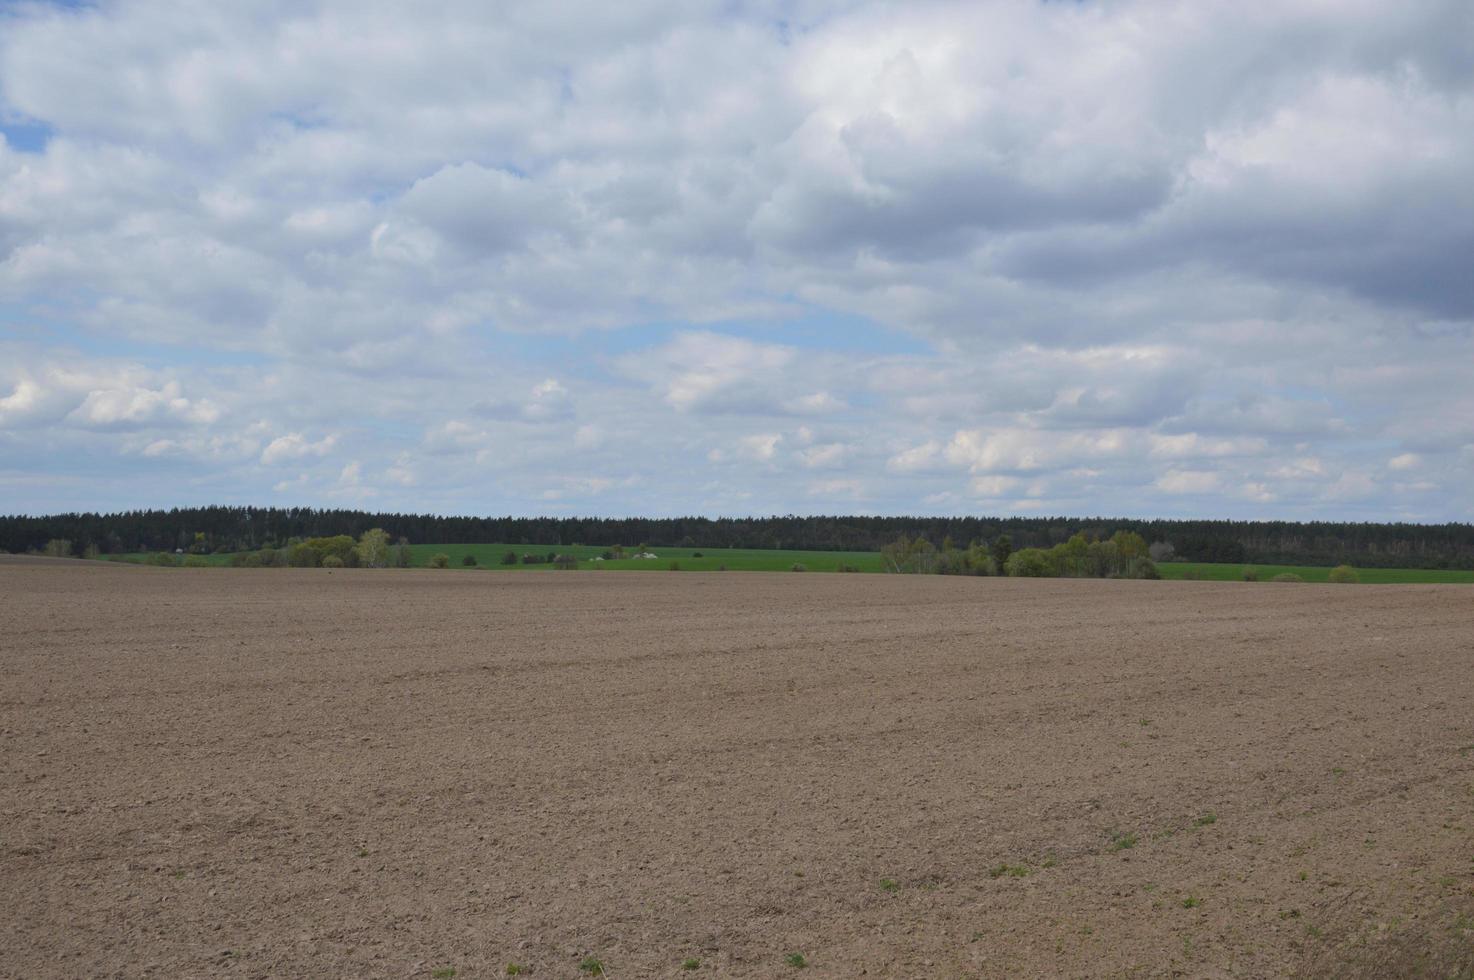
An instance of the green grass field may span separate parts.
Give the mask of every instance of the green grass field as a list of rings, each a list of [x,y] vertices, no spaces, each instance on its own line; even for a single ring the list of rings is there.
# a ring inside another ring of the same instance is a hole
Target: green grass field
[[[581,569],[598,567],[609,570],[668,571],[672,562],[677,562],[681,570],[714,571],[724,567],[733,571],[789,571],[794,564],[803,564],[808,571],[838,571],[840,564],[849,564],[864,572],[882,572],[881,559],[879,553],[743,549],[681,548],[650,547],[657,558],[592,561],[608,549],[600,546],[546,546],[491,544],[461,544],[457,545],[410,545],[415,566],[426,566],[433,555],[443,553],[449,557],[451,569],[461,569],[466,554],[474,555],[480,568],[495,570],[553,571],[552,565],[501,565],[504,556],[509,550],[518,554],[531,553],[545,556],[550,553],[571,554],[579,559]],[[633,547],[625,550],[632,555]]]
[[[669,571],[672,562],[678,563],[681,570],[714,571],[724,568],[733,571],[790,571],[795,564],[802,564],[808,572],[836,572],[843,563],[865,572],[882,572],[881,559],[879,553],[744,549],[679,548],[652,547],[650,551],[658,558],[592,561],[608,549],[601,546],[568,546],[488,544],[424,544],[410,546],[414,567],[427,567],[432,556],[442,553],[448,556],[452,570],[535,571],[554,571],[552,564],[502,565],[502,558],[508,551],[546,556],[550,553],[571,554],[579,558],[579,569]],[[210,566],[228,566],[232,560],[229,554],[200,555]],[[110,556],[110,560],[141,563],[148,557],[145,553]],[[476,566],[465,566],[462,561],[468,553],[477,559]]]
[[[1203,581],[1242,581],[1244,568],[1252,567],[1257,571],[1259,582],[1266,583],[1276,575],[1283,573],[1297,574],[1308,582],[1326,582],[1331,569],[1327,567],[1170,562],[1157,565],[1163,579],[1180,580],[1189,578],[1194,574]],[[1356,568],[1362,584],[1474,584],[1474,571],[1391,568]]]
[[[601,546],[568,546],[488,544],[424,544],[410,546],[414,567],[427,567],[432,556],[441,552],[449,557],[451,570],[554,571],[552,564],[501,565],[507,551],[545,555],[551,552],[576,555],[581,569],[652,571],[669,571],[673,561],[684,571],[790,571],[796,563],[813,572],[836,572],[843,563],[870,574],[883,571],[879,553],[744,549],[680,548],[651,547],[657,559],[592,560],[608,550]],[[1256,568],[1261,584],[1282,573],[1295,573],[1310,583],[1327,581],[1330,567],[1226,564],[1171,562],[1158,565],[1162,578],[1168,580],[1241,581],[1245,567]],[[1357,568],[1362,584],[1474,584],[1474,571],[1454,570]],[[232,557],[227,554],[201,556],[210,566],[228,566]],[[144,562],[146,554],[110,555],[111,561]],[[462,561],[467,554],[476,556],[476,566],[465,566]]]

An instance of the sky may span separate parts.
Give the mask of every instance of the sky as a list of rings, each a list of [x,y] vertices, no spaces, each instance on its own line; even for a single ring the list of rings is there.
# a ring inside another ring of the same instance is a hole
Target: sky
[[[1020,514],[1417,521],[1474,521],[1474,5],[1465,0],[846,2],[842,0],[674,0],[394,3],[363,0],[0,2],[0,513],[38,513],[224,503],[499,515]]]

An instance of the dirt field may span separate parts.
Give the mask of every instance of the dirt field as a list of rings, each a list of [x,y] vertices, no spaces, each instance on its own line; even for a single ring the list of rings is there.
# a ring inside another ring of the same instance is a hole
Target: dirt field
[[[11,558],[0,570],[0,976],[37,977],[492,977],[519,963],[531,977],[576,977],[591,956],[612,976],[876,977],[1396,975],[1428,953],[1434,976],[1474,952],[1474,589],[1456,586],[1357,586],[965,579],[810,574],[576,573],[523,576],[380,571],[174,570]]]

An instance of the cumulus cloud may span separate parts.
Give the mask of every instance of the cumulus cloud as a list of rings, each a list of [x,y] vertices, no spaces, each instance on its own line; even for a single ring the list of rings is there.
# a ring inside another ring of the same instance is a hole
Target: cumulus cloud
[[[373,492],[384,505],[452,510],[873,509],[896,512],[969,508],[1469,519],[1474,450],[1474,277],[1474,8],[1462,0],[1202,2],[1165,9],[1142,0],[1084,4],[772,0],[740,5],[643,0],[613,8],[567,1],[503,9],[453,0],[428,13],[379,2],[241,3],[209,8],[144,0],[120,5],[20,4],[0,15],[0,137],[14,120],[46,135],[39,146],[0,138],[0,471],[108,474],[67,506],[162,503],[189,466],[195,493],[276,488],[310,502]],[[671,474],[659,501],[625,483],[631,459]],[[284,483],[283,463],[311,471]]]
[[[329,434],[313,442],[300,432],[294,432],[273,439],[261,453],[261,463],[268,465],[310,457],[319,457],[326,456],[337,442],[337,435]]]

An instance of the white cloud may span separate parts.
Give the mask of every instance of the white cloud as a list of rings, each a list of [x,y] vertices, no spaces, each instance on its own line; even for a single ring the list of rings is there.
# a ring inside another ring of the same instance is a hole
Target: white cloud
[[[1217,473],[1209,471],[1169,470],[1155,481],[1156,486],[1167,493],[1178,494],[1208,494],[1217,491],[1221,480]]]
[[[0,147],[0,468],[95,475],[92,505],[162,502],[184,472],[235,497],[281,483],[273,467],[289,462],[312,471],[280,492],[321,501],[354,462],[358,487],[402,508],[525,510],[553,490],[559,508],[823,507],[823,496],[889,511],[963,506],[1181,512],[1271,516],[1383,516],[1401,507],[1399,486],[1417,487],[1419,514],[1466,521],[1474,421],[1474,285],[1465,266],[1474,236],[1474,8],[1455,0],[1244,3],[1208,0],[1164,11],[1144,0],[1105,4],[840,2],[718,5],[642,0],[613,9],[562,2],[504,10],[453,0],[430,15],[374,0],[186,7],[145,0],[126,4],[17,6],[0,33],[0,120],[36,120],[51,133],[39,152]],[[629,459],[672,475],[658,500],[622,483]],[[572,447],[582,483],[563,483]],[[51,507],[46,493],[15,507]]]
[[[763,462],[770,461],[775,457],[778,445],[783,441],[783,435],[776,433],[762,433],[741,437],[737,442],[736,455],[741,458]]]
[[[1419,467],[1422,461],[1420,455],[1413,453],[1403,453],[1391,458],[1387,464],[1388,468],[1395,471],[1403,471],[1415,469]]]
[[[850,447],[842,443],[828,443],[806,447],[796,454],[804,466],[811,469],[833,468],[841,464],[850,451]]]
[[[261,463],[268,465],[310,457],[321,457],[327,455],[337,442],[337,435],[329,434],[316,441],[311,441],[302,432],[295,432],[273,439],[261,453]]]

